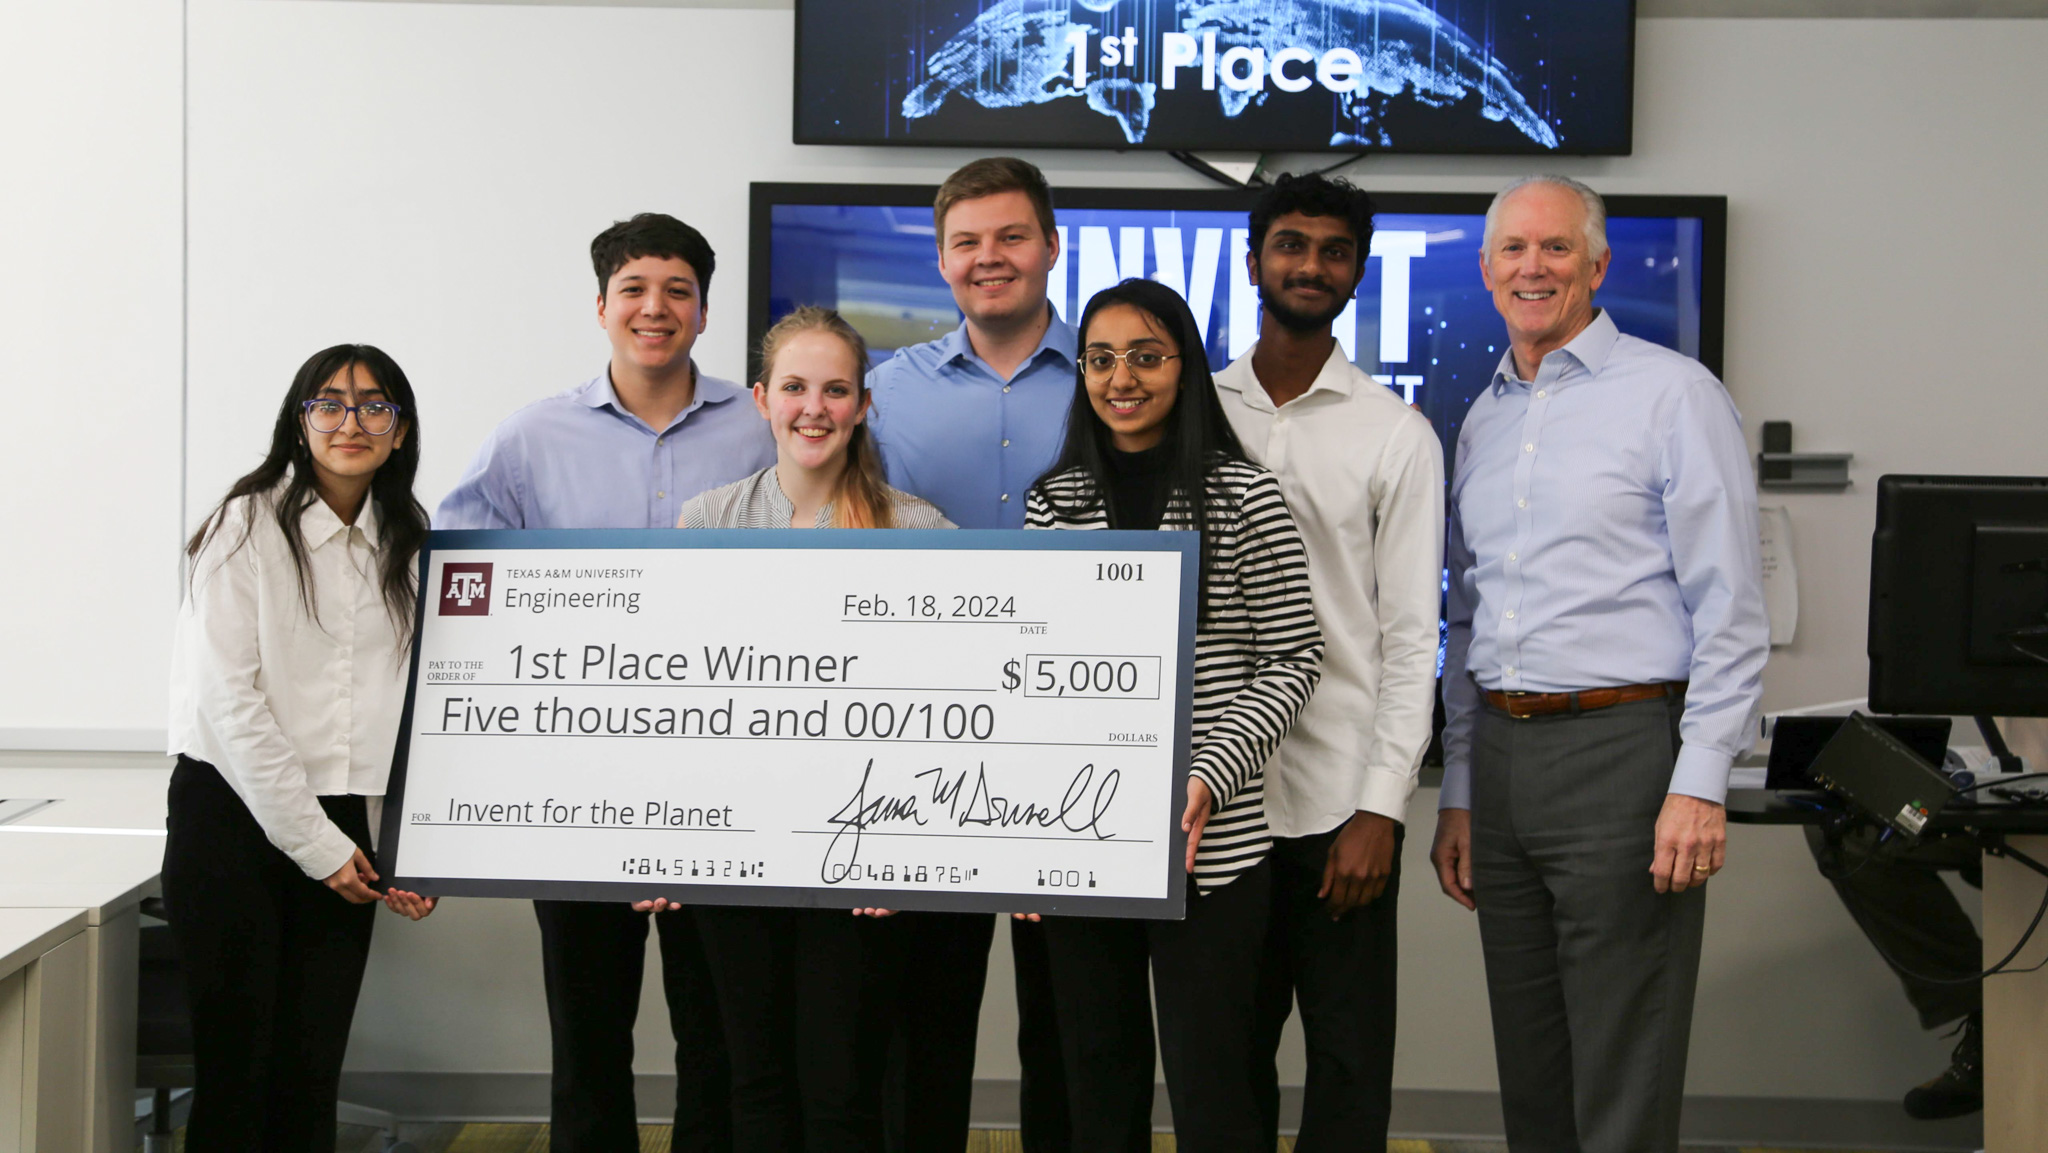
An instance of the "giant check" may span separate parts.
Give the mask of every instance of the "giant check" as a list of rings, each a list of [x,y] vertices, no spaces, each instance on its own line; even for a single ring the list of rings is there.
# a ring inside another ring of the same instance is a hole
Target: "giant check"
[[[398,887],[433,894],[1015,912],[1179,918],[1184,895],[1182,812],[1188,759],[1197,538],[1192,533],[824,530],[629,531],[435,531],[423,556],[418,640],[381,834],[385,869]]]

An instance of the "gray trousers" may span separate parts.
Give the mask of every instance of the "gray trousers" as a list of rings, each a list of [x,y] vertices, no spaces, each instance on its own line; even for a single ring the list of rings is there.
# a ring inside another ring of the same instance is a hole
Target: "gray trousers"
[[[1705,888],[1660,895],[1653,889],[1654,826],[1666,795],[1676,755],[1682,699],[1669,698],[1523,720],[1483,705],[1473,744],[1473,870],[1508,1143],[1513,1153],[1659,1153],[1677,1150],[1684,1075],[1705,912]]]

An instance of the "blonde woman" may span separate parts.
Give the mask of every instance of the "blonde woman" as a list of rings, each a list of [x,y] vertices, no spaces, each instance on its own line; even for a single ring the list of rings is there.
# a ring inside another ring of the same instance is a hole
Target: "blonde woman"
[[[733,1146],[736,1153],[867,1151],[881,1149],[880,1080],[887,1032],[877,1023],[878,986],[894,968],[883,957],[885,934],[881,924],[837,910],[698,906],[695,911],[714,981],[731,1062]],[[836,311],[804,306],[781,320],[764,337],[754,399],[776,442],[777,463],[738,482],[705,492],[684,505],[678,528],[954,528],[935,506],[888,486],[867,421],[871,398],[864,381],[869,358],[863,339]],[[635,907],[658,910],[668,903],[655,900]]]
[[[836,311],[806,306],[791,313],[770,329],[763,339],[761,379],[752,386],[757,409],[769,423],[777,449],[776,464],[738,482],[703,493],[684,505],[677,528],[955,528],[932,504],[886,485],[879,455],[866,424],[872,398],[866,386],[867,350],[861,337]]]

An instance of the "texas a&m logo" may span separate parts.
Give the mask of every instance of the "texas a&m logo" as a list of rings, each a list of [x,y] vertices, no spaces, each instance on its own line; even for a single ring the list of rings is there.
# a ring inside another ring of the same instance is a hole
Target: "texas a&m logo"
[[[444,578],[439,600],[438,615],[488,615],[493,564],[489,562],[446,563],[443,570]]]

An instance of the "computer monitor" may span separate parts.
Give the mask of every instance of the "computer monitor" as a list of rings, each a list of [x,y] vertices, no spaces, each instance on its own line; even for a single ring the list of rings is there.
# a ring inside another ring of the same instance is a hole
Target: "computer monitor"
[[[1868,652],[1870,660],[1869,704],[1874,712],[1991,716],[2048,716],[2048,478],[1886,475],[1878,481],[1877,523],[1873,541]]]

